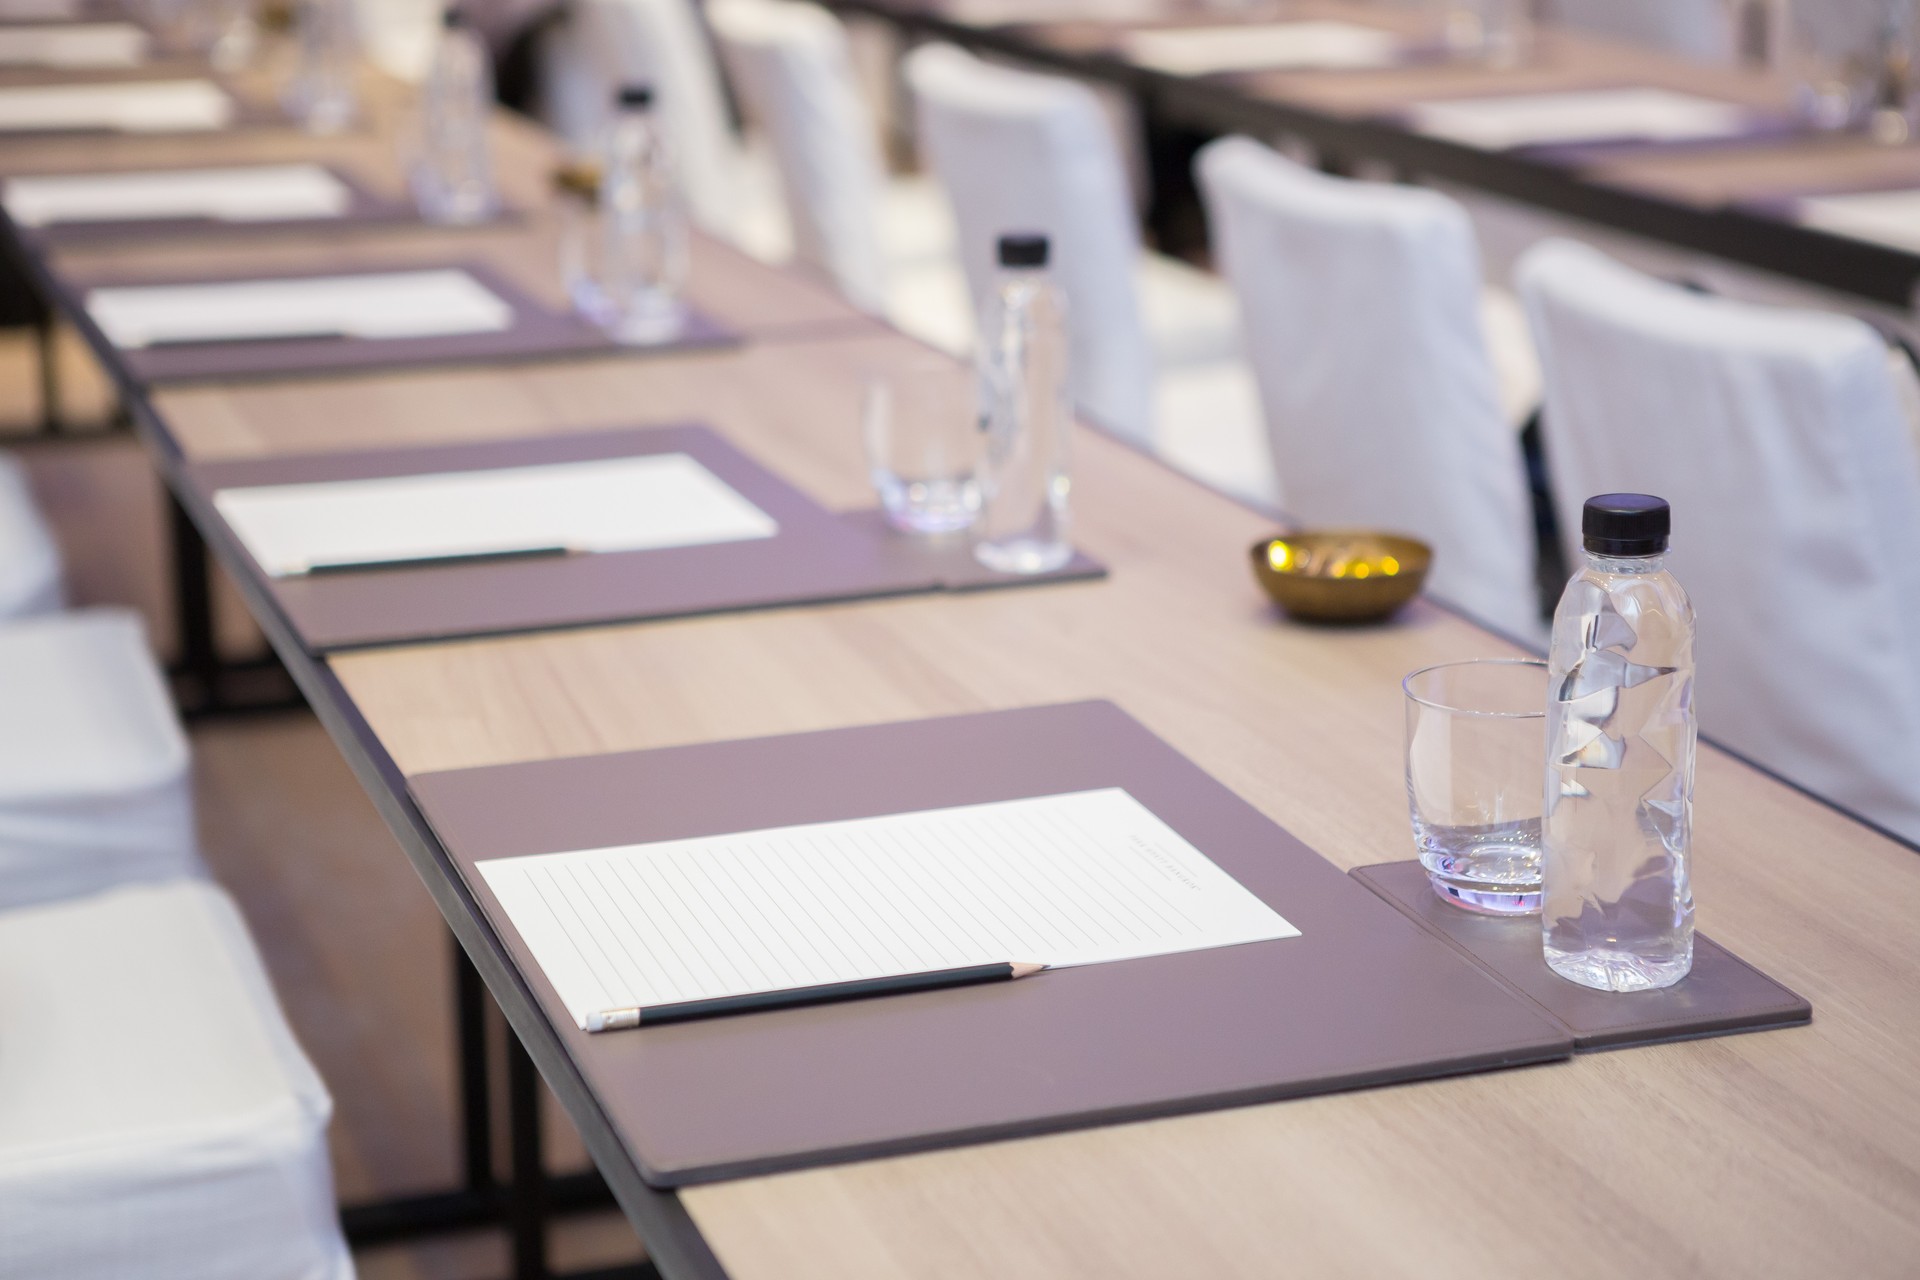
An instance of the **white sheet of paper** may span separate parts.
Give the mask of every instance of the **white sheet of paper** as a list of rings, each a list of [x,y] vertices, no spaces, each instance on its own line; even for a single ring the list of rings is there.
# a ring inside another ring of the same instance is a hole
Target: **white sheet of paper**
[[[670,454],[440,474],[224,489],[215,494],[215,505],[263,569],[276,576],[302,574],[316,565],[355,565],[450,556],[562,548],[579,552],[631,551],[769,538],[778,531],[777,523],[691,456]]]
[[[96,23],[0,28],[0,66],[23,66],[69,68],[122,68],[140,65],[146,55],[148,40],[146,32],[131,23]]]
[[[221,130],[233,123],[235,102],[214,83],[205,79],[105,84],[0,87],[0,132],[25,132],[102,130],[132,133],[200,132]]]
[[[1403,46],[1390,32],[1358,24],[1333,21],[1291,22],[1145,30],[1131,33],[1126,41],[1129,54],[1136,63],[1170,73],[1195,75],[1258,70],[1313,69],[1362,69],[1390,67],[1402,60]]]
[[[1801,223],[1838,234],[1920,252],[1920,188],[1804,198],[1798,202],[1797,213]]]
[[[1109,789],[642,845],[484,861],[478,868],[574,1017],[584,1029],[588,1013],[994,963],[1090,964],[1299,936],[1300,932],[1123,790]]]
[[[464,270],[444,269],[170,285],[106,287],[89,291],[85,307],[104,334],[121,349],[136,349],[157,343],[313,336],[344,336],[373,340],[505,331],[513,322],[513,308]]]
[[[339,218],[352,205],[350,188],[326,169],[312,163],[148,172],[115,172],[6,179],[0,201],[15,222],[24,226],[147,219],[204,218],[233,222]]]
[[[1633,140],[1670,141],[1736,136],[1751,128],[1750,112],[1736,104],[1661,89],[1627,88],[1430,101],[1416,104],[1409,110],[1414,127],[1420,132],[1491,150],[1521,146]]]

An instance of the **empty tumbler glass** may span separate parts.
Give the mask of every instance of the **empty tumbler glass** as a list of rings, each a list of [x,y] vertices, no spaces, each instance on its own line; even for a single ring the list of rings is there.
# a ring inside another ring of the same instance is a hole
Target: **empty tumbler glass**
[[[1420,860],[1439,896],[1465,908],[1496,914],[1525,914],[1539,911],[1541,888],[1542,777],[1545,764],[1548,670],[1542,661],[1485,659],[1445,664],[1417,671],[1406,677],[1406,775],[1413,831]]]
[[[888,522],[901,531],[924,534],[954,533],[970,528],[980,513],[981,499],[977,473],[982,445],[977,390],[964,369],[951,361],[928,358],[873,372],[864,380],[862,427],[869,472]]]

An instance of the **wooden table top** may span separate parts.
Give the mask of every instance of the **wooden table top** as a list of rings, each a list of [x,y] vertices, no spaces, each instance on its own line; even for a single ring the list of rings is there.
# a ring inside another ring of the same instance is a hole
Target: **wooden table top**
[[[1702,929],[1814,1002],[1809,1028],[1597,1054],[1557,1065],[993,1144],[690,1189],[680,1198],[733,1279],[1340,1275],[1911,1274],[1920,1238],[1920,855],[1709,748],[1700,757],[1695,885]],[[1505,642],[1424,601],[1383,629],[1323,630],[1280,622],[1254,587],[1244,558],[1268,522],[1111,439],[1085,430],[1075,440],[1076,539],[1113,569],[1105,583],[840,605],[354,653],[332,663],[346,691],[404,773],[1087,698],[1109,697],[1340,867],[1411,856],[1402,764],[1402,674],[1432,662],[1513,652]],[[191,456],[233,456],[701,419],[830,506],[868,504],[855,413],[865,371],[930,355],[879,324],[847,316],[728,352],[162,391],[152,407]],[[708,251],[695,270],[696,298],[727,294],[744,309],[789,287],[758,269]],[[207,243],[125,252],[115,261],[219,264],[300,248]],[[536,232],[479,232],[503,266],[532,279],[545,248]],[[476,233],[377,234],[365,253],[442,253]]]

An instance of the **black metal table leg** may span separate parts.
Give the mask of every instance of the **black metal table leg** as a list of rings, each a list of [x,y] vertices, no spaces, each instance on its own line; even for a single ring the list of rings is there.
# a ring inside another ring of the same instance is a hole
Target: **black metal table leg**
[[[52,310],[43,308],[34,323],[41,411],[40,428],[45,435],[58,435],[64,432],[65,422],[62,410],[58,370],[57,332]]]
[[[542,1159],[540,1104],[541,1081],[536,1066],[515,1035],[507,1035],[509,1117],[512,1181],[509,1191],[508,1222],[512,1244],[514,1280],[547,1280],[546,1251],[546,1177]]]
[[[473,1191],[488,1191],[495,1185],[494,1154],[487,1027],[490,1002],[481,977],[457,939],[449,932],[456,986],[456,1024],[459,1086],[462,1115],[462,1161],[466,1188]]]

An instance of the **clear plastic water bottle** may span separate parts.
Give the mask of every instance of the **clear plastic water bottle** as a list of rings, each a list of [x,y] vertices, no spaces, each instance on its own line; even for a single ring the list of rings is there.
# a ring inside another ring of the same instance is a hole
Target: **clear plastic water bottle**
[[[498,200],[493,180],[487,127],[494,94],[489,50],[457,9],[448,10],[429,74],[422,88],[421,131],[422,153],[414,169],[413,183],[417,204],[425,220],[442,224],[469,224],[485,220],[497,210]]]
[[[688,222],[672,155],[654,110],[654,95],[650,87],[637,85],[621,88],[605,138],[599,199],[600,247],[589,277],[596,297],[587,306],[616,337],[635,342],[656,341],[677,332],[685,320],[679,300],[688,270]]]
[[[1665,565],[1671,519],[1667,502],[1644,494],[1606,494],[1588,500],[1582,517],[1586,564],[1571,580],[1555,613],[1551,650],[1543,843],[1542,921],[1546,962],[1557,974],[1599,990],[1634,991],[1670,986],[1690,972],[1694,913],[1690,882],[1692,800],[1696,733],[1693,693],[1695,624],[1689,599]]]
[[[1048,273],[1049,241],[1040,234],[1003,235],[997,243],[1000,278],[985,318],[978,355],[984,447],[981,453],[979,483],[982,511],[975,525],[975,556],[987,568],[1006,573],[1042,573],[1061,567],[1072,557],[1069,529],[1071,411],[1066,300]]]
[[[349,0],[298,0],[296,11],[298,42],[298,69],[286,97],[287,108],[309,133],[328,134],[342,131],[352,123],[357,111],[355,76],[358,42]]]

